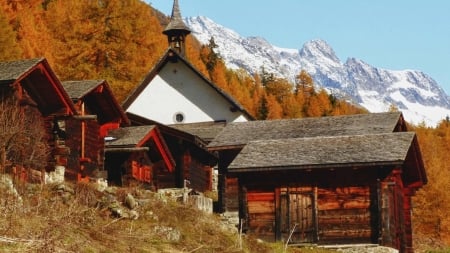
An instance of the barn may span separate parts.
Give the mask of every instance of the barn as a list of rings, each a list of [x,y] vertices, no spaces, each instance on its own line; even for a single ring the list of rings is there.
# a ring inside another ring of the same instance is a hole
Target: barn
[[[415,191],[427,182],[426,176],[416,136],[413,132],[407,132],[407,128],[401,113],[377,113],[356,115],[283,120],[261,121],[228,124],[208,146],[209,150],[219,152],[219,203],[222,212],[234,212],[239,216],[240,226],[248,233],[270,241],[281,240],[291,243],[338,244],[369,243],[393,247],[403,252],[412,252],[411,199]]]

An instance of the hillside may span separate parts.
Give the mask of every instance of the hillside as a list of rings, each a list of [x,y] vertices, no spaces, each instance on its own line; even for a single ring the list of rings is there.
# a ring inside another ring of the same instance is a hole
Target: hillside
[[[65,183],[42,186],[15,182],[15,191],[11,186],[8,175],[1,175],[0,191],[2,198],[0,207],[2,215],[0,217],[0,252],[165,252],[169,253],[186,252],[284,252],[283,245],[258,242],[253,238],[244,235],[240,241],[236,230],[225,226],[217,215],[203,213],[190,206],[181,204],[176,201],[138,187],[134,188],[107,188],[101,191],[93,184],[76,184]],[[287,252],[327,253],[332,251],[317,249],[299,249],[291,248]]]

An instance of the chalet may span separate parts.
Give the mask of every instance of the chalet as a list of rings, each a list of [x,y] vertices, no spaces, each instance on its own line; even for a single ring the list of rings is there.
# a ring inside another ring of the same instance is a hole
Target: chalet
[[[4,62],[0,62],[0,89],[2,101],[8,97],[15,97],[18,101],[17,105],[23,110],[26,108],[30,108],[39,112],[39,116],[44,122],[47,138],[47,144],[50,148],[50,156],[46,168],[48,170],[54,170],[55,166],[61,165],[65,166],[67,162],[67,157],[69,150],[64,143],[59,137],[64,134],[62,129],[59,128],[59,123],[63,121],[67,118],[77,114],[77,110],[58,79],[49,65],[46,59],[42,58],[38,59],[33,59]]]
[[[223,121],[228,122],[238,122],[247,121],[253,119],[251,115],[237,102],[230,96],[200,73],[185,57],[185,38],[191,32],[182,21],[178,5],[178,1],[175,0],[171,20],[164,31],[168,38],[170,47],[156,65],[145,77],[142,82],[129,96],[123,104],[123,108],[127,112],[168,125],[169,124]]]
[[[105,80],[84,80],[82,81],[66,81],[62,83],[64,88],[69,95],[75,105],[77,111],[77,115],[69,118],[65,121],[64,128],[66,135],[65,143],[71,150],[68,160],[66,171],[66,178],[78,181],[87,181],[91,178],[106,178],[104,167],[104,139],[107,135],[108,130],[118,128],[122,125],[129,125],[129,121],[120,105],[115,98],[109,85]]]
[[[401,113],[379,113],[374,114],[266,121],[256,121],[228,124],[208,146],[209,150],[219,152],[219,204],[223,212],[237,212],[241,225],[247,232],[268,240],[281,240],[296,243],[336,244],[369,243],[378,244],[396,248],[403,252],[412,252],[411,197],[427,180],[416,136],[413,132],[408,132]]]

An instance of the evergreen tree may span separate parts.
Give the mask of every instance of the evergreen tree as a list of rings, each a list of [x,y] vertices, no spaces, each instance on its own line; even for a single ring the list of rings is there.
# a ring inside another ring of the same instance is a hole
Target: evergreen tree
[[[264,120],[268,118],[269,111],[268,106],[268,104],[266,96],[263,96],[261,99],[259,109],[258,107],[257,118],[259,120]]]

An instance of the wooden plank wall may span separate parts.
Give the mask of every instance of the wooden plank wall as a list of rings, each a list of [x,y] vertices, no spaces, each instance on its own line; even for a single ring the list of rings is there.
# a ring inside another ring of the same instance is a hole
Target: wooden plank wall
[[[165,166],[163,160],[161,160],[153,164],[154,180],[154,182],[156,189],[172,188],[176,188],[176,174],[174,173],[169,172]]]
[[[190,154],[190,152],[185,152],[183,165],[184,165],[183,171],[185,180],[186,178],[191,183],[186,186],[197,191],[201,192],[212,191],[212,167],[204,165],[204,164]]]
[[[223,200],[225,208],[226,209],[222,211],[229,212],[238,212],[239,210],[239,190],[238,179],[236,178],[230,178],[226,177],[222,180],[224,180],[225,187],[223,188],[224,190],[224,198]]]
[[[370,209],[370,192],[369,187],[344,187],[340,188],[319,188],[317,200],[318,212],[318,217],[319,243],[370,243],[372,235]]]
[[[70,147],[70,154],[68,158],[65,174],[66,179],[73,180],[73,181],[77,180],[77,175],[79,171],[80,164],[79,161],[81,149],[81,121],[73,119],[68,119],[65,124],[65,128],[66,134],[68,138],[65,141],[66,146]]]
[[[269,241],[273,241],[275,237],[275,210],[275,192],[262,192],[250,191],[246,193],[247,197],[247,209],[248,215],[247,227],[250,234],[257,234],[259,238]]]
[[[85,125],[85,134],[84,155],[90,162],[86,163],[84,171],[82,172],[83,176],[91,176],[93,171],[97,169],[102,170],[105,168],[103,163],[104,159],[103,155],[104,143],[103,139],[99,136],[100,127],[96,121],[88,120]],[[67,164],[66,173],[68,179],[77,179],[76,175],[80,172],[81,144],[82,146],[81,135],[81,126],[82,121],[73,119],[68,119],[65,127],[67,138],[64,143],[70,148],[70,153]]]

